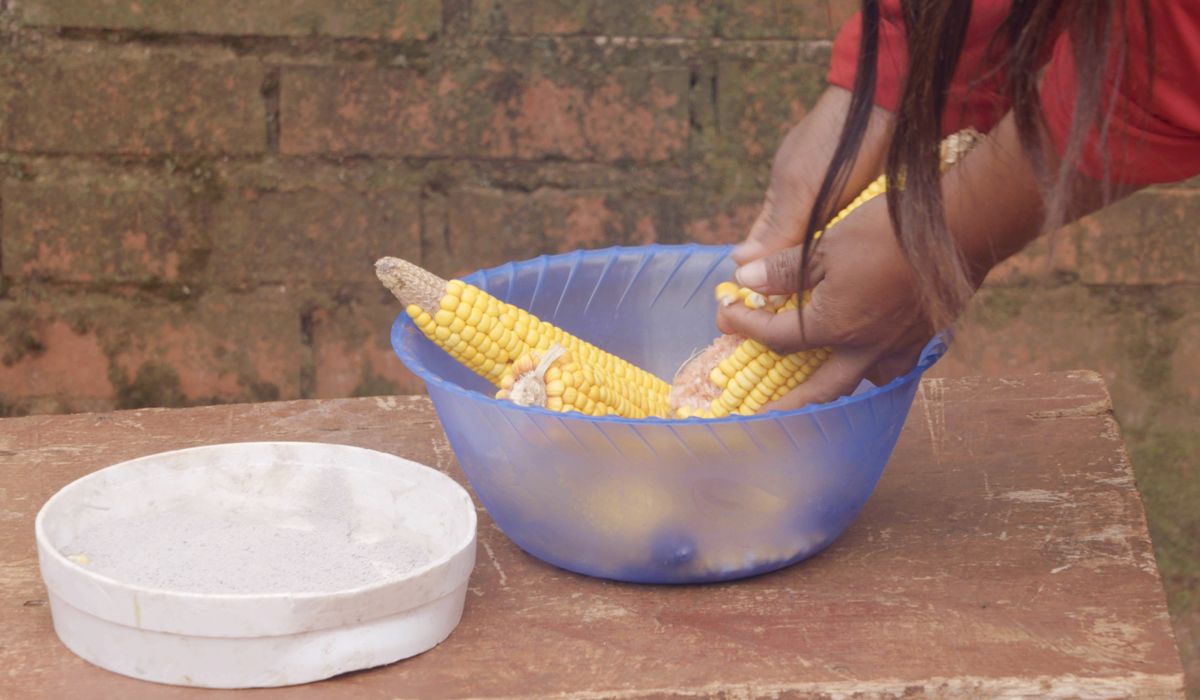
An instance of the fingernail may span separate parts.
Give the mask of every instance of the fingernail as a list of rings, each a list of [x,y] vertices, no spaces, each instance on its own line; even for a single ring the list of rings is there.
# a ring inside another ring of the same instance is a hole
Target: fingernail
[[[739,285],[753,289],[765,286],[768,282],[768,278],[766,265],[763,260],[757,260],[748,264],[738,268],[735,274],[735,279]]]
[[[731,254],[735,260],[744,261],[751,261],[756,260],[764,256],[765,250],[762,244],[754,240],[748,240],[734,248]]]

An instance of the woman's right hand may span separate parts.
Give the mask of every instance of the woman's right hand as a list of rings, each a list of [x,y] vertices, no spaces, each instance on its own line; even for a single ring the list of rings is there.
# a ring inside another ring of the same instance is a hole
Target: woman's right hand
[[[730,255],[740,266],[801,244],[815,198],[823,180],[847,117],[851,93],[839,87],[829,87],[814,107],[787,135],[775,155],[771,176],[763,207],[746,240]],[[843,208],[882,172],[892,125],[892,113],[878,107],[873,107],[862,145],[841,198],[834,210]]]
[[[824,403],[850,394],[865,377],[880,385],[912,369],[935,329],[922,312],[911,270],[897,240],[888,217],[886,197],[875,197],[852,212],[824,235],[810,258],[807,278],[813,293],[800,314],[748,309],[744,304],[734,304],[718,309],[718,327],[724,333],[738,333],[755,339],[781,355],[828,346],[833,347],[833,355],[808,380],[762,410],[790,410],[811,403]],[[793,293],[800,285],[801,248],[796,245],[739,269],[737,283],[766,294]]]
[[[936,329],[919,302],[916,273],[901,248],[888,213],[886,197],[877,197],[857,208],[824,235],[810,257],[807,280],[813,296],[800,313],[779,313],[733,304],[718,310],[718,327],[725,333],[735,332],[757,340],[781,355],[819,347],[831,347],[834,355],[805,382],[765,409],[789,410],[811,403],[824,403],[851,393],[865,376],[880,385],[909,371]],[[942,178],[946,221],[959,246],[971,284],[978,289],[990,269],[1037,237],[1042,229],[1044,207],[1035,172],[1024,151],[1013,118],[1009,116],[961,162]],[[738,268],[736,282],[764,294],[793,293],[799,289],[802,250],[795,245]],[[1095,181],[1079,182],[1067,214],[1072,218],[1094,210],[1104,201],[1103,192],[1112,190]]]

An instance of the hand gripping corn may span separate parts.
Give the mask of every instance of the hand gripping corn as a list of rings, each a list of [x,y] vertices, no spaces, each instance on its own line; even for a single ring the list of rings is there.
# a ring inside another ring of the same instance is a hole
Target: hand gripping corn
[[[678,417],[723,417],[731,414],[752,415],[768,403],[777,400],[811,376],[831,355],[831,348],[820,348],[781,356],[754,340],[727,335],[686,365],[675,378],[675,387],[668,401]],[[716,286],[715,297],[724,306],[741,301],[751,308],[783,313],[794,312],[809,301],[811,294],[807,289],[802,294],[766,296],[726,281]],[[978,132],[968,129],[948,137],[940,146],[943,172],[961,160],[982,138]],[[830,221],[826,228],[837,223],[858,207],[887,190],[886,178],[880,176]]]

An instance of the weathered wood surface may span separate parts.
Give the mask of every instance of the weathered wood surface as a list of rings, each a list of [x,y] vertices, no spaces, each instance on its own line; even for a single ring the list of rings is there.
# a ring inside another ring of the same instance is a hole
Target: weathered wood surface
[[[479,555],[462,624],[445,643],[415,659],[306,686],[246,692],[255,698],[602,698],[1009,697],[1182,698],[1182,674],[1141,504],[1103,381],[1093,373],[1077,372],[1009,379],[926,380],[895,453],[873,498],[847,533],[825,553],[781,572],[735,583],[680,588],[617,584],[560,571],[521,552],[480,510]],[[435,467],[466,483],[425,397],[296,402],[0,420],[0,698],[188,698],[217,693],[137,682],[93,667],[65,650],[54,635],[36,560],[32,523],[38,509],[59,488],[87,473],[122,460],[182,447],[232,441],[294,440],[344,443],[391,452]]]

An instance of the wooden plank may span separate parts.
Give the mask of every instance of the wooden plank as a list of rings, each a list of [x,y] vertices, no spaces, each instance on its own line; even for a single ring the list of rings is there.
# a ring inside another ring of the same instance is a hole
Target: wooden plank
[[[390,666],[300,687],[252,691],[261,698],[746,698],[865,697],[1094,697],[1183,698],[1182,672],[1140,501],[1104,384],[1097,374],[1078,371],[1009,379],[925,380],[888,469],[866,508],[844,536],[823,554],[781,572],[728,584],[658,587],[607,582],[555,569],[518,550],[480,508],[479,554],[462,623],[445,643],[425,654]],[[428,464],[466,483],[427,398],[399,396],[0,420],[0,589],[0,698],[192,698],[218,692],[148,684],[103,671],[73,656],[54,636],[37,567],[32,522],[43,501],[75,478],[124,459],[193,445],[265,439],[333,442],[377,449]]]

